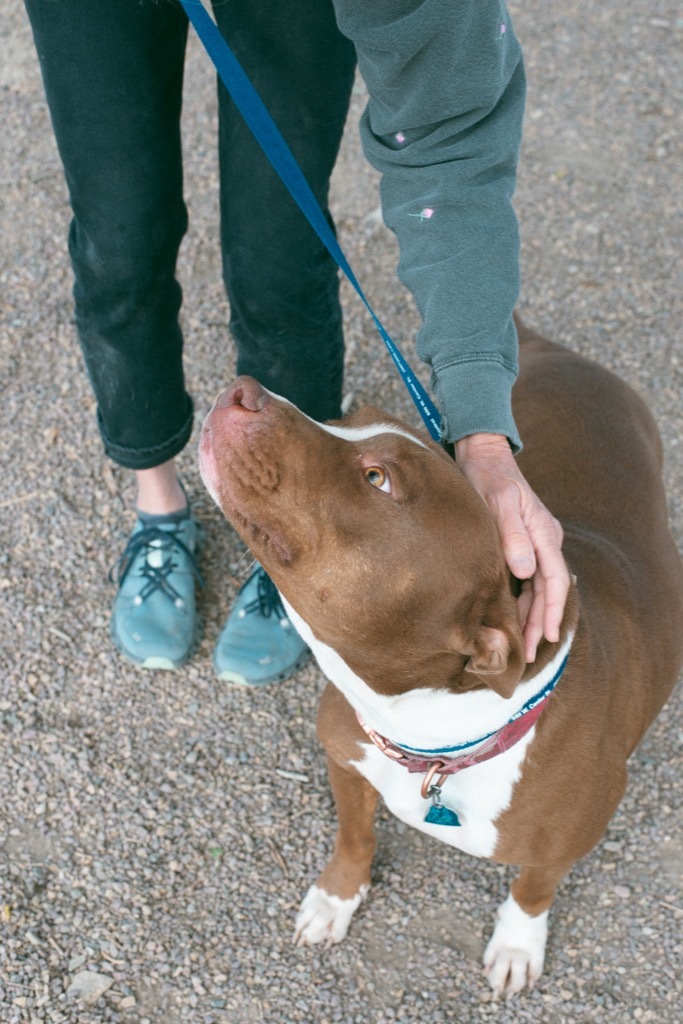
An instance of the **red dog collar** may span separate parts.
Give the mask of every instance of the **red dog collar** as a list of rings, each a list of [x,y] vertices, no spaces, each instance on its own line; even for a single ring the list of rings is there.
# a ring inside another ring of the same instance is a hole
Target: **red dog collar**
[[[372,742],[388,757],[405,767],[412,773],[422,773],[426,775],[422,787],[422,795],[426,798],[429,794],[434,776],[438,773],[439,779],[435,786],[440,787],[447,776],[488,760],[509,749],[527,734],[539,718],[564,670],[567,662],[565,657],[550,682],[537,694],[528,700],[520,710],[500,729],[488,735],[454,748],[446,748],[436,751],[419,751],[402,747],[382,736],[364,722],[360,715],[356,712],[359,723]],[[475,750],[448,756],[448,751],[474,746]]]

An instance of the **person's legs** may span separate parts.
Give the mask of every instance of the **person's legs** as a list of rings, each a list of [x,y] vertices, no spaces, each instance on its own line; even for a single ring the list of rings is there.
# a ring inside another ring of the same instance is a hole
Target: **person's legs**
[[[223,87],[219,86],[221,202],[221,231],[224,277],[231,308],[231,327],[237,348],[237,372],[250,374],[318,420],[340,417],[343,367],[343,339],[337,266],[276,174]],[[280,0],[236,0],[229,4],[214,4],[218,24],[284,136],[321,205],[326,212],[329,182],[343,131],[355,69],[355,49],[337,30],[331,0],[300,0],[292,5]],[[222,680],[256,686],[289,676],[308,654],[289,622],[273,585],[260,566],[242,588],[216,646],[214,663]]]
[[[231,307],[231,329],[237,345],[237,371],[257,377],[261,383],[292,401],[317,420],[340,416],[343,366],[343,337],[336,265],[271,166],[223,87],[219,86],[221,193],[221,233],[225,283]],[[355,50],[337,29],[331,0],[298,0],[294,5],[280,0],[239,0],[229,4],[215,3],[217,22],[286,140],[321,205],[326,212],[329,184],[346,118],[355,69]]]
[[[187,19],[176,4],[124,0],[55,2],[51,0],[26,0],[56,137],[65,171],[73,212],[69,245],[75,276],[74,294],[78,334],[98,404],[98,419],[106,452],[118,463],[137,472],[139,520],[119,564],[117,594],[112,625],[113,639],[129,659],[151,667],[175,667],[188,658],[197,635],[194,589],[197,528],[176,475],[173,457],[185,446],[192,430],[192,402],[183,387],[182,338],[177,320],[182,295],[175,278],[175,263],[187,220],[183,200],[179,125]]]
[[[179,119],[187,20],[176,4],[111,0],[104,5],[83,0],[64,3],[51,0],[26,0],[41,66],[54,129],[64,167],[74,216],[68,240],[75,276],[74,295],[78,332],[98,405],[98,419],[107,453],[121,465],[135,470],[159,466],[178,453],[188,441],[192,426],[192,403],[185,391],[182,366],[182,338],[177,320],[182,295],[175,279],[176,256],[188,219],[183,201]]]

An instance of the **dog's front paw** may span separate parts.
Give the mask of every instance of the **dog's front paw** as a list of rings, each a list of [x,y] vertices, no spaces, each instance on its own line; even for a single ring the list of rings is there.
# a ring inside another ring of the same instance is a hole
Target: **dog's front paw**
[[[329,946],[342,940],[347,933],[352,916],[367,893],[369,887],[365,884],[353,898],[345,899],[329,894],[323,889],[313,884],[303,899],[296,921],[294,939],[297,945],[305,945],[323,942]]]
[[[510,894],[498,911],[496,927],[484,955],[484,968],[495,997],[515,995],[526,987],[532,989],[542,974],[546,944],[548,911],[533,918],[522,910]]]

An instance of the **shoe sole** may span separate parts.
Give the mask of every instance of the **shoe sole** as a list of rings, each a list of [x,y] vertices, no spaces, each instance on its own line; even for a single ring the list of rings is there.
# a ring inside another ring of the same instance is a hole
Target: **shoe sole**
[[[155,671],[174,671],[184,666],[194,655],[199,645],[203,632],[203,621],[197,616],[194,636],[186,653],[182,658],[175,660],[161,656],[150,656],[144,659],[137,658],[122,646],[114,630],[112,621],[110,625],[110,637],[115,647],[125,660],[139,668]]]
[[[292,666],[287,669],[268,677],[255,680],[251,680],[239,673],[232,672],[228,670],[219,671],[216,667],[217,674],[220,681],[228,683],[230,685],[249,688],[256,688],[266,686],[273,683],[285,681],[290,678],[306,665],[310,657],[310,651],[305,651]]]
[[[178,668],[186,662],[175,662],[170,659],[161,657],[149,657],[139,664],[143,669],[162,670],[172,671]]]

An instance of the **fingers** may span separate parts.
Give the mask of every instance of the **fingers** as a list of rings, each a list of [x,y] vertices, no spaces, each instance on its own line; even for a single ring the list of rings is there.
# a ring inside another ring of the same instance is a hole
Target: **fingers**
[[[539,572],[543,581],[544,608],[543,613],[543,631],[546,638],[552,642],[559,640],[560,628],[570,584],[570,576],[561,549],[563,534],[560,524],[553,519],[555,530],[554,542],[550,541],[538,549]]]
[[[532,606],[534,597],[532,584],[530,580],[523,581],[517,601],[518,614],[522,631],[524,632]]]
[[[538,645],[544,636],[549,642],[558,642],[560,635],[560,630],[570,583],[570,578],[561,550],[563,536],[561,526],[534,496],[534,500],[537,504],[533,518],[529,518],[529,535],[534,546],[537,566],[532,580],[533,598],[523,629],[527,662],[535,660]]]
[[[570,580],[568,571],[561,550],[563,535],[561,526],[535,495],[519,470],[508,448],[478,447],[470,445],[462,469],[490,508],[498,526],[507,566],[518,579],[532,581],[522,589],[519,607],[525,645],[525,655],[528,662],[535,660],[538,646],[544,635],[549,642],[558,642]]]
[[[534,597],[530,612],[523,630],[525,657],[528,664],[535,660],[538,646],[544,635],[544,600],[541,590],[534,591]]]
[[[536,573],[537,565],[535,549],[526,524],[522,515],[518,491],[513,487],[500,494],[497,501],[492,501],[489,507],[495,516],[501,538],[506,562],[513,575],[519,579],[530,579]]]

